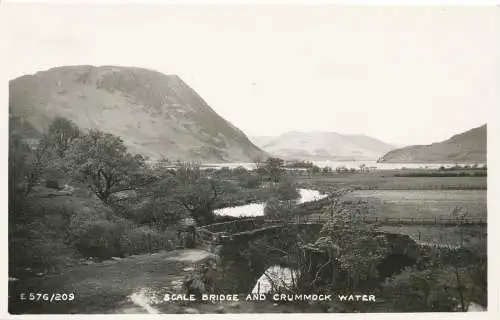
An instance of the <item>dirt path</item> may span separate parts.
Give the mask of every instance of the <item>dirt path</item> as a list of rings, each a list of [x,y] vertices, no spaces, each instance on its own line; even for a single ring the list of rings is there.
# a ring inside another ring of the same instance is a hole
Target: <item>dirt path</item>
[[[154,292],[161,295],[165,292],[180,292],[182,288],[182,279],[201,262],[214,256],[207,251],[196,249],[186,249],[150,254],[131,256],[118,261],[110,260],[90,265],[85,265],[69,268],[58,275],[27,279],[22,279],[11,284],[10,293],[9,310],[14,313],[155,313],[154,308],[145,303],[146,292]],[[29,292],[56,293],[75,293],[75,301],[53,303],[41,301],[37,302],[26,300],[21,301],[19,297],[23,293],[29,294]]]

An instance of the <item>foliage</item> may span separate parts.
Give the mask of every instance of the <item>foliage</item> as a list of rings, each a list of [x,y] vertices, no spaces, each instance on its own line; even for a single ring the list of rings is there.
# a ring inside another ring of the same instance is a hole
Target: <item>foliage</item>
[[[175,193],[177,201],[187,210],[189,211],[192,217],[196,221],[198,225],[204,225],[213,223],[214,219],[213,206],[219,196],[218,189],[218,181],[213,177],[203,176],[199,166],[194,164],[184,164],[176,171],[176,177],[178,182],[177,189]]]
[[[238,177],[239,185],[244,188],[252,189],[253,188],[257,188],[261,183],[261,179],[257,176],[252,174],[246,173],[244,174],[243,174]]]
[[[421,270],[408,268],[401,273],[387,280],[383,286],[384,292],[392,300],[394,311],[407,312],[447,312],[454,311],[458,304],[463,311],[467,311],[470,300],[472,284],[464,269],[449,267],[443,268],[432,268]]]
[[[272,182],[277,183],[278,183],[280,179],[283,175],[285,171],[284,170],[283,165],[284,167],[284,160],[279,158],[271,157],[269,157],[266,161],[265,168],[266,172],[270,177]]]
[[[100,199],[106,204],[110,204],[110,198],[112,194],[121,191],[126,190],[131,188],[131,182],[130,175],[141,167],[141,162],[135,157],[128,153],[123,141],[119,137],[96,130],[92,130],[86,135],[77,140],[66,153],[66,167],[75,179],[86,184],[96,195]]]
[[[139,226],[127,219],[117,217],[112,215],[108,218],[91,211],[86,211],[76,215],[72,216],[69,228],[70,238],[71,242],[83,257],[94,257],[102,260],[110,258],[115,256],[118,257],[134,254],[157,251],[161,249],[173,249],[173,243],[176,235],[172,232],[159,231],[148,226]]]
[[[279,200],[293,200],[299,198],[300,194],[297,189],[292,179],[288,178],[281,180],[278,185],[273,191],[274,196]]]
[[[69,228],[71,241],[77,250],[85,257],[95,257],[103,260],[115,256],[121,256],[120,244],[119,241],[123,226],[115,222],[108,220],[105,218],[96,218],[91,213],[84,215],[76,215],[72,217]]]
[[[55,189],[59,189],[59,184],[57,180],[53,179],[46,179],[45,184],[46,187],[49,188]]]
[[[290,201],[281,201],[276,198],[273,197],[268,200],[264,208],[264,215],[272,219],[281,219],[286,218],[291,216],[292,209],[294,204]]]
[[[338,259],[343,269],[347,271],[347,288],[353,290],[373,287],[374,283],[378,283],[379,277],[377,266],[388,253],[388,243],[386,238],[382,235],[376,234],[368,227],[361,225],[349,223],[345,220],[340,219],[336,219],[336,221],[326,224],[321,232],[322,235],[331,237],[333,242],[338,248]]]
[[[232,171],[229,167],[225,166],[226,167],[221,167],[220,169],[216,171],[217,176],[223,178],[228,178],[232,176]]]
[[[63,158],[65,153],[70,147],[73,142],[80,137],[80,131],[78,127],[71,121],[65,118],[61,117],[56,117],[49,126],[48,130],[44,135],[41,141],[41,145],[47,148],[51,148],[59,158]]]
[[[129,255],[147,252],[154,252],[162,249],[173,250],[174,246],[175,233],[172,231],[159,231],[147,226],[141,226],[127,229],[120,235],[120,246],[124,255]]]
[[[312,174],[317,174],[321,172],[321,170],[318,166],[314,165],[312,167],[308,169],[308,173],[309,172]]]
[[[289,163],[285,165],[285,167],[290,168],[310,168],[314,166],[315,165],[311,162],[307,161],[298,161],[290,163]]]
[[[32,150],[27,144],[23,142],[19,136],[13,135],[10,136],[9,157],[9,183],[11,192],[21,192],[25,198],[31,193],[34,187],[40,180],[45,167],[45,149],[42,147]]]
[[[245,167],[241,166],[239,166],[235,168],[232,171],[232,175],[237,176],[243,175],[247,173],[248,171]]]

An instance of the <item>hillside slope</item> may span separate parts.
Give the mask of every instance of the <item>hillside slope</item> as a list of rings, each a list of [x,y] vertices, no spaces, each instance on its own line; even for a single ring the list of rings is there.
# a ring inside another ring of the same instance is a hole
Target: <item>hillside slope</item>
[[[256,144],[264,150],[272,154],[289,159],[314,160],[375,160],[390,150],[396,147],[373,138],[363,135],[346,135],[333,132],[305,132],[291,131],[274,138],[266,137],[257,137],[251,138]]]
[[[221,117],[192,89],[176,75],[167,75],[154,71],[138,68],[110,66],[69,66],[55,68],[32,75],[23,76],[10,81],[10,111],[11,119],[22,119],[38,131],[45,130],[53,118],[57,116],[68,118],[84,129],[96,128],[120,136],[132,152],[142,154],[154,160],[164,157],[171,159],[221,162],[232,161],[247,161],[266,154],[247,139],[243,132]]]
[[[378,162],[409,163],[441,162],[462,163],[485,163],[487,159],[487,129],[486,124],[484,125],[453,136],[449,139],[444,141],[427,145],[416,145],[394,150],[389,152],[382,157]]]

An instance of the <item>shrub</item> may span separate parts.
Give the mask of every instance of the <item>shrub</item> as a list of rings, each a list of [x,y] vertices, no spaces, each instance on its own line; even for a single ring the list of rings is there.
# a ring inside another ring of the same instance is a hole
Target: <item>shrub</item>
[[[314,165],[307,170],[312,174],[316,174],[321,172],[321,168],[315,165]]]
[[[59,184],[57,180],[51,179],[47,179],[45,182],[45,186],[48,188],[57,189],[59,189]]]
[[[75,220],[72,221],[70,226],[71,232],[71,236],[70,236],[75,247],[84,257],[95,257],[101,260],[107,259],[116,256],[121,256],[122,254],[119,239],[120,241],[120,227],[118,224],[108,220],[100,219],[96,220],[86,221],[82,223],[75,222]]]
[[[289,201],[281,201],[276,198],[272,198],[267,201],[265,206],[264,209],[264,215],[267,217],[274,219],[286,218],[287,216],[291,215],[292,211],[292,203]]]
[[[300,195],[295,185],[291,179],[282,179],[274,190],[274,196],[279,200],[290,200],[297,199]]]
[[[241,175],[247,173],[247,169],[246,168],[242,166],[239,166],[235,168],[232,171],[233,175]]]
[[[122,233],[120,237],[120,245],[124,255],[129,255],[150,252],[154,252],[163,249],[169,250],[174,249],[173,246],[175,242],[175,231],[169,231],[161,232],[153,229],[147,226],[140,226],[131,228]]]
[[[393,302],[395,311],[406,312],[447,312],[454,311],[458,306],[462,298],[467,304],[470,300],[472,287],[471,280],[463,270],[449,267],[443,268],[432,268],[421,270],[417,270],[409,268],[387,280],[383,286],[384,291]]]
[[[239,177],[239,185],[244,188],[257,188],[261,183],[260,178],[257,176],[249,174],[244,174]]]
[[[11,233],[9,239],[9,258],[13,265],[17,267],[28,267],[53,271],[57,270],[65,264],[78,257],[76,250],[68,243],[58,227],[48,224],[43,217],[24,225],[17,225],[13,230],[9,230]]]

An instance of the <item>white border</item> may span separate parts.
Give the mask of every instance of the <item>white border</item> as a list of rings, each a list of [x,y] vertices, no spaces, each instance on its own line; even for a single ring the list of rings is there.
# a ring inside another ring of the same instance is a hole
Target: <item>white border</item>
[[[169,317],[208,319],[213,318],[230,319],[239,318],[254,319],[283,317],[302,318],[310,317],[328,319],[334,318],[393,319],[407,318],[418,319],[500,319],[499,298],[499,276],[497,272],[500,268],[500,261],[495,245],[499,243],[499,236],[500,207],[498,199],[500,195],[500,171],[498,167],[500,163],[499,141],[500,135],[500,127],[498,123],[500,116],[500,108],[489,110],[488,135],[488,242],[488,312],[478,313],[410,313],[400,314],[396,313],[384,314],[375,313],[365,314],[237,314],[221,314],[179,315],[175,314],[161,315],[120,315],[116,314],[104,315],[32,315],[12,316],[7,313],[7,259],[2,259],[1,270],[4,277],[0,277],[2,282],[0,291],[2,300],[0,307],[0,319],[6,318],[41,319],[63,319],[71,317],[71,319],[114,319],[118,318],[129,319],[157,319]],[[68,0],[47,0],[31,1],[27,0],[5,1],[0,1],[0,78],[1,82],[0,91],[0,103],[4,106],[0,126],[2,131],[1,148],[5,151],[0,168],[3,180],[1,193],[4,217],[7,218],[8,207],[7,196],[8,113],[8,79],[6,74],[2,72],[8,63],[1,55],[7,49],[6,29],[2,22],[2,14],[1,5],[8,3],[58,3],[73,4],[78,3],[101,4],[107,3],[118,4],[143,4],[147,3],[170,4],[290,4],[313,5],[327,4],[342,5],[414,5],[437,6],[444,5],[463,6],[492,6],[499,7],[500,0],[403,0],[353,0],[349,1],[335,0],[276,0],[272,1],[254,0],[236,0],[230,1],[204,0],[186,0],[182,1],[168,0],[145,0],[141,1],[121,0],[88,0],[84,1]],[[4,257],[7,257],[8,237],[6,218],[1,225],[1,234],[3,238],[1,246]]]

